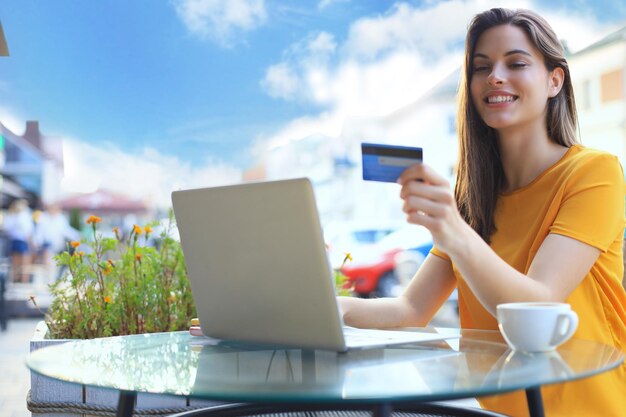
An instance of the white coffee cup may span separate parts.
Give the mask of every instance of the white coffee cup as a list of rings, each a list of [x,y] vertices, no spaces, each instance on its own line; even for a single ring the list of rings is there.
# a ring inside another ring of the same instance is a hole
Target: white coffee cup
[[[530,352],[550,351],[570,339],[576,330],[578,323],[578,317],[569,304],[563,303],[537,302],[523,302],[519,303],[505,303],[497,306],[497,318],[500,330],[507,343],[512,349]]]

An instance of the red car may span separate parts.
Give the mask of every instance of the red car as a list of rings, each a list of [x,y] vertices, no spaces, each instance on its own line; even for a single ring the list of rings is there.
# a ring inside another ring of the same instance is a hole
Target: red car
[[[394,272],[395,265],[394,256],[403,249],[397,248],[382,253],[369,261],[371,262],[347,262],[341,270],[348,279],[347,287],[352,287],[359,297],[368,297],[372,296],[381,297],[386,297],[394,295],[399,282]]]
[[[408,225],[391,233],[372,246],[352,253],[352,261],[348,261],[340,270],[348,279],[347,287],[352,287],[357,295],[361,297],[386,297],[398,295],[401,290],[401,284],[395,272],[397,254],[405,250],[414,250],[427,253],[432,246],[432,238],[429,232],[423,227],[412,225]]]

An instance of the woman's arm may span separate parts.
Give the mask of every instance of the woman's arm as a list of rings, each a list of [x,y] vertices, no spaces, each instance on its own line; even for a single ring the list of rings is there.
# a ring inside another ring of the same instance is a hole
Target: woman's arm
[[[520,273],[499,257],[461,217],[447,181],[434,172],[430,167],[422,164],[407,169],[400,178],[399,182],[403,185],[401,195],[405,201],[403,209],[407,214],[407,220],[412,223],[423,225],[431,231],[436,246],[448,254],[469,286],[485,308],[494,315],[498,304],[505,302],[528,301],[564,301],[571,292],[582,280],[596,261],[600,253],[598,249],[574,239],[561,235],[551,234],[545,239],[534,258],[527,275]]]
[[[456,282],[450,262],[433,255],[428,255],[426,259],[402,295],[395,298],[365,299],[346,297],[339,297],[339,302],[345,324],[356,327],[373,328],[415,327],[426,325],[456,287]]]
[[[494,315],[498,304],[509,302],[542,301],[549,302],[563,302],[583,279],[596,261],[600,253],[598,249],[574,239],[561,235],[549,234],[543,242],[533,260],[527,274],[523,274],[509,265],[496,254],[476,233],[466,241],[467,246],[462,249],[456,248],[448,254],[471,289],[484,307]]]

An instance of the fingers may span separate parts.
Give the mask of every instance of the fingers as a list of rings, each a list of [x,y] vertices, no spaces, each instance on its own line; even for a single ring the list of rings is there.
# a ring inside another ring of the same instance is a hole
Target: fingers
[[[397,181],[399,184],[404,185],[409,182],[414,181],[423,181],[432,185],[437,185],[449,187],[448,181],[429,166],[425,164],[416,164],[406,169],[400,176]]]
[[[445,215],[446,207],[442,204],[429,199],[424,198],[415,196],[408,196],[404,201],[402,210],[408,215],[415,213],[432,217],[440,217]]]
[[[426,227],[429,230],[433,229],[434,227],[439,221],[437,218],[431,217],[425,213],[420,211],[413,211],[406,214],[406,221],[409,223],[418,225]]]
[[[404,201],[402,209],[406,214],[408,222],[424,226],[430,229],[439,229],[441,222],[445,223],[451,220],[457,210],[454,197],[450,190],[448,181],[435,172],[433,169],[426,165],[421,164],[410,167],[402,174],[398,181],[402,184],[400,196]]]
[[[410,181],[403,185],[400,191],[400,197],[406,201],[410,197],[414,196],[434,201],[438,201],[445,204],[453,204],[454,200],[447,185],[445,186],[435,186],[426,182]]]

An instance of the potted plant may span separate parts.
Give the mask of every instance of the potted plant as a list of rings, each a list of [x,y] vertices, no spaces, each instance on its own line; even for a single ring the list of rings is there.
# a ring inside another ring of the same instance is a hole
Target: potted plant
[[[196,315],[180,243],[170,235],[174,227],[172,213],[169,222],[163,227],[156,222],[143,226],[135,225],[125,237],[115,226],[107,236],[98,229],[103,219],[92,214],[86,221],[90,231],[89,239],[69,242],[67,250],[55,257],[56,263],[65,273],[50,286],[52,301],[46,313],[44,322],[40,323],[31,342],[31,351],[56,343],[64,343],[71,340],[134,334],[184,330],[188,329],[190,319]],[[30,411],[47,414],[46,409],[59,409],[60,402],[72,412],[100,411],[117,405],[117,393],[110,391],[56,381],[31,373],[31,390],[28,404]],[[189,401],[184,398],[149,395],[138,395],[138,408],[159,408],[180,410],[189,408]],[[161,233],[154,232],[157,227]]]

